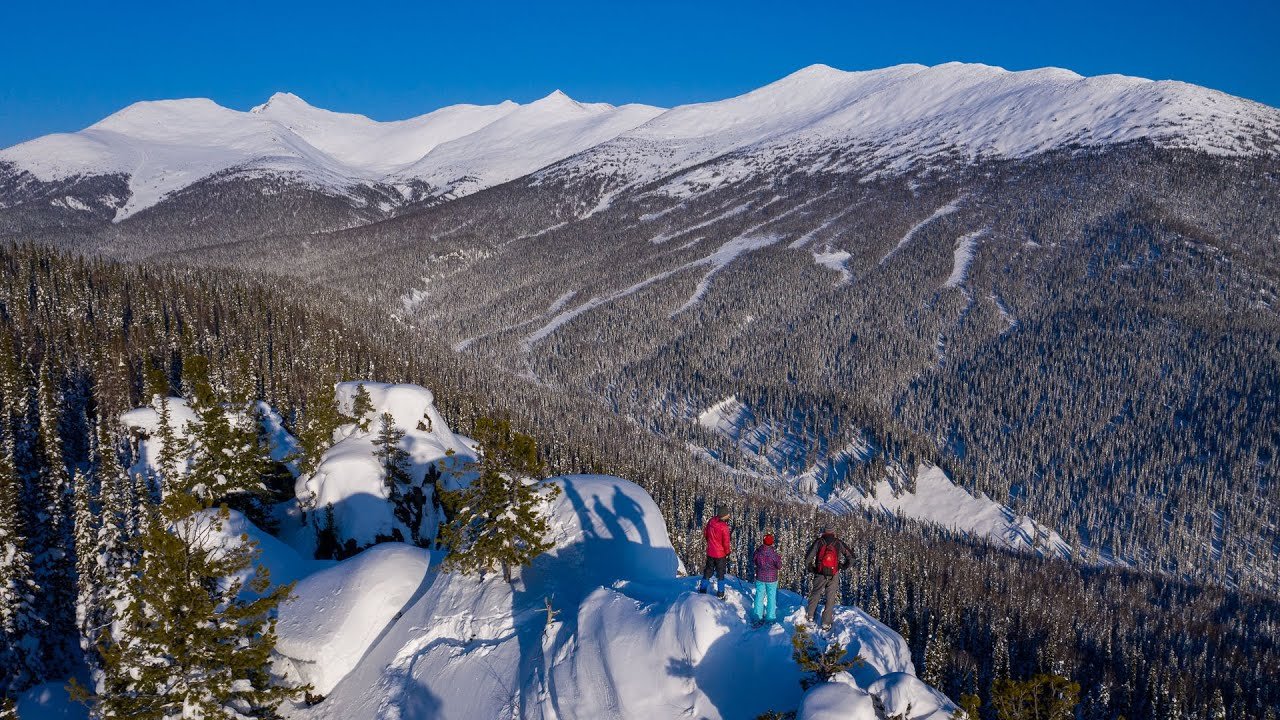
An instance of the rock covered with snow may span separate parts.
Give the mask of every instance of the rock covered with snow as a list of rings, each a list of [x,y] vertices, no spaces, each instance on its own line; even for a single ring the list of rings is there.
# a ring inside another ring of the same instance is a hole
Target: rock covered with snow
[[[834,681],[815,686],[806,693],[797,712],[797,720],[879,720],[872,696],[867,692],[849,683]]]
[[[138,450],[137,461],[130,471],[134,473],[154,474],[159,468],[159,459],[164,446],[160,436],[162,401],[157,395],[149,405],[122,413],[120,417],[121,424],[138,437]],[[169,397],[163,401],[167,406],[170,427],[178,441],[185,443],[191,439],[189,428],[198,424],[198,417],[185,398]],[[190,460],[184,455],[180,460],[180,469],[184,469]]]
[[[285,674],[311,685],[318,695],[328,694],[336,683],[356,666],[365,652],[423,588],[432,559],[430,551],[399,543],[388,543],[375,546],[341,563],[310,575],[294,586],[293,599],[281,605],[279,613],[277,653],[281,656],[278,665]]]
[[[901,717],[907,720],[948,720],[959,708],[945,696],[913,675],[905,673],[890,673],[880,678],[868,687],[869,692],[877,697],[890,717]]]
[[[695,593],[696,578],[678,577],[679,564],[657,507],[645,491],[620,478],[582,475],[551,479],[561,492],[546,506],[555,548],[539,557],[509,586],[496,573],[484,579],[440,572],[428,554],[395,544],[378,546],[298,584],[295,600],[282,610],[280,649],[299,674],[328,689],[324,703],[295,711],[299,717],[357,719],[388,717],[460,718],[491,717],[610,719],[672,717],[749,718],[771,709],[795,709],[804,700],[790,646],[791,629],[804,618],[803,599],[786,591],[779,593],[781,623],[758,629],[749,621],[750,594],[745,584],[731,578],[726,600]],[[844,680],[858,707],[867,707],[880,679],[914,673],[905,640],[857,608],[841,607],[831,635],[867,662]]]
[[[382,413],[389,413],[397,429],[406,433],[399,446],[408,453],[408,472],[414,483],[421,483],[431,465],[445,465],[462,473],[467,463],[475,460],[474,442],[452,432],[435,407],[432,391],[417,385],[364,382],[344,382],[336,386],[336,397],[340,411],[350,416],[354,413],[355,397],[361,386],[368,392],[374,408],[368,416],[340,427],[335,434],[336,442],[323,456],[314,473],[299,476],[295,485],[296,496],[304,506],[321,513],[332,507],[339,542],[353,539],[359,547],[373,543],[379,536],[390,537],[398,530],[404,539],[412,537],[411,531],[394,515],[375,443],[382,424]],[[422,521],[422,529],[432,536],[438,518],[429,513]],[[430,498],[431,487],[423,489]],[[366,420],[367,430],[360,427]]]

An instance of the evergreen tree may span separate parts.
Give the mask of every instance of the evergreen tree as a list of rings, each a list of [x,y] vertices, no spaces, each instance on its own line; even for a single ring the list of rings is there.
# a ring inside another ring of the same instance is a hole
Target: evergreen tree
[[[374,409],[371,397],[364,384],[360,383],[357,387],[353,400],[352,414],[359,428],[363,431],[368,431],[370,426],[371,418]]]
[[[514,568],[526,565],[553,545],[545,538],[549,530],[548,520],[541,512],[541,504],[559,493],[558,486],[546,491],[539,481],[546,471],[534,439],[527,435],[512,432],[509,421],[481,418],[476,421],[474,435],[480,443],[482,451],[478,477],[465,489],[449,493],[446,503],[456,509],[453,521],[441,529],[442,539],[451,552],[445,561],[448,567],[466,572],[491,570],[500,566],[505,581],[512,582]]]
[[[414,544],[422,546],[421,526],[424,515],[426,496],[421,486],[414,483],[407,469],[409,455],[400,445],[406,433],[395,425],[395,418],[389,413],[384,412],[380,418],[381,424],[375,443],[375,455],[382,465],[384,485],[394,509],[394,516],[408,528]]]
[[[276,642],[274,611],[291,590],[291,584],[271,588],[267,569],[253,564],[260,550],[247,537],[229,545],[220,537],[230,514],[226,507],[214,510],[205,499],[178,489],[165,494],[155,521],[149,522],[136,542],[142,561],[127,581],[129,601],[114,632],[104,632],[99,645],[104,674],[102,689],[95,696],[77,685],[74,695],[92,703],[101,717],[161,720],[181,716],[211,720],[276,717],[280,702],[305,690],[276,684],[270,672],[270,657]],[[247,584],[238,577],[252,568],[254,578]]]
[[[158,404],[158,426],[155,437],[160,446],[157,458],[159,477],[156,481],[161,492],[167,491],[171,485],[175,486],[179,485],[182,468],[182,458],[187,446],[185,438],[179,435],[174,425],[170,405],[170,398],[166,395],[153,396]]]
[[[99,522],[91,503],[92,491],[89,474],[76,471],[73,478],[74,539],[77,595],[76,610],[76,620],[79,642],[82,651],[89,651],[97,634],[96,628],[101,626],[101,594],[104,578],[98,553],[99,545]]]
[[[36,493],[38,505],[36,513],[38,531],[34,535],[35,549],[35,580],[43,592],[40,605],[46,623],[41,645],[45,655],[46,670],[51,673],[68,673],[73,664],[77,645],[75,568],[72,505],[72,482],[63,450],[62,424],[63,398],[57,374],[48,361],[41,364],[38,381],[38,422],[34,456],[38,469]]]
[[[43,622],[36,606],[41,592],[34,578],[32,556],[28,549],[28,539],[24,531],[19,506],[21,483],[14,470],[12,459],[12,442],[6,427],[0,427],[0,669],[0,701],[10,703],[17,694],[44,677],[44,666],[39,645]]]
[[[862,657],[856,655],[852,658],[846,659],[846,649],[839,641],[832,641],[825,650],[820,650],[806,625],[801,624],[796,626],[792,636],[793,658],[802,671],[801,688],[807,691],[812,687],[827,681],[836,674],[862,665],[864,661]]]
[[[334,385],[322,385],[318,391],[308,398],[305,413],[299,426],[297,437],[299,449],[291,459],[296,463],[299,472],[303,474],[314,473],[323,455],[333,444],[335,431],[342,425],[354,421],[341,413],[338,407]]]
[[[183,480],[185,491],[211,504],[226,502],[245,513],[256,522],[262,524],[267,513],[262,501],[266,488],[263,479],[269,472],[270,457],[259,433],[256,409],[246,403],[228,409],[223,396],[214,389],[210,380],[207,358],[195,354],[184,361],[184,376],[191,393],[190,404],[197,418],[194,427],[187,429],[193,438],[191,468]]]

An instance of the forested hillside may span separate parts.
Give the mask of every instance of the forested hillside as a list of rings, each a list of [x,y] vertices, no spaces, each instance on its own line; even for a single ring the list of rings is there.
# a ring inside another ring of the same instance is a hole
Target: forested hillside
[[[783,584],[802,590],[800,551],[819,524],[836,527],[858,556],[843,593],[906,637],[922,677],[955,698],[970,691],[988,699],[995,679],[1055,671],[1081,682],[1085,717],[1208,717],[1221,710],[1238,717],[1268,717],[1280,701],[1271,678],[1280,675],[1280,607],[1269,598],[1115,569],[1089,570],[1064,562],[1010,553],[933,528],[873,515],[828,516],[809,505],[780,500],[767,484],[744,481],[727,489],[720,467],[655,442],[652,435],[593,403],[457,359],[449,349],[422,344],[403,326],[370,318],[369,310],[310,289],[286,292],[232,276],[111,264],[22,245],[1,253],[4,445],[0,478],[0,541],[10,561],[0,567],[2,644],[6,698],[40,680],[68,678],[94,661],[86,610],[101,602],[94,559],[105,557],[102,543],[128,536],[154,495],[143,477],[125,478],[118,470],[134,465],[135,441],[112,419],[156,391],[190,396],[194,357],[207,358],[210,386],[230,403],[264,400],[280,411],[286,427],[296,431],[335,381],[356,377],[414,381],[433,387],[450,423],[465,430],[481,414],[507,414],[519,427],[537,434],[553,472],[602,471],[633,479],[650,492],[667,518],[672,540],[688,567],[698,561],[707,504],[729,504],[742,549],[774,529],[787,562]],[[747,557],[734,555],[733,572],[743,574]],[[263,465],[264,484],[279,470]]]
[[[556,93],[529,105],[456,106],[394,124],[320,110],[284,94],[247,113],[196,100],[137,103],[76,134],[53,135],[0,151],[0,238],[37,241],[87,254],[265,274],[358,303],[378,325],[397,317],[438,367],[486,366],[605,408],[650,433],[671,467],[704,467],[699,457],[715,459],[723,485],[766,486],[831,510],[882,506],[929,520],[943,517],[904,503],[926,462],[984,504],[1009,510],[1015,542],[1093,564],[1113,562],[1182,579],[1271,594],[1280,582],[1280,319],[1280,159],[1280,110],[1185,83],[952,63],[851,72],[815,65],[738,97],[669,109],[582,104]]]

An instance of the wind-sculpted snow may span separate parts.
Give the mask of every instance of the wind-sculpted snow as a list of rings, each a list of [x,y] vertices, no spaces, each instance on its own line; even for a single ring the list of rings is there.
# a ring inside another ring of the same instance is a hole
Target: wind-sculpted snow
[[[483,579],[441,572],[392,545],[378,547],[299,583],[294,601],[281,610],[281,653],[309,656],[305,677],[322,677],[331,689],[321,704],[292,711],[296,718],[432,720],[503,717],[602,720],[613,718],[751,718],[769,709],[794,710],[801,705],[800,673],[791,658],[790,632],[804,614],[798,595],[780,592],[782,623],[757,630],[747,620],[750,598],[743,583],[731,578],[726,600],[694,593],[695,579],[677,577],[681,569],[653,499],[631,482],[601,475],[554,478],[562,493],[548,506],[555,549],[537,559],[511,586],[493,574]],[[859,706],[889,686],[881,678],[915,674],[904,640],[857,608],[842,607],[831,635],[867,661],[843,681]],[[325,628],[351,628],[333,635]]]
[[[324,455],[314,473],[300,476],[295,485],[296,496],[308,508],[321,513],[332,507],[339,542],[354,539],[359,547],[374,542],[379,535],[389,537],[397,530],[405,540],[412,536],[412,530],[395,517],[388,499],[381,462],[375,455],[375,442],[382,425],[381,414],[390,413],[396,428],[405,433],[400,445],[409,455],[408,473],[415,483],[420,483],[431,465],[448,464],[460,467],[475,457],[472,441],[452,432],[434,405],[431,391],[416,385],[401,385],[367,382],[345,382],[337,385],[337,401],[340,410],[349,416],[353,413],[355,396],[361,384],[369,394],[373,409],[369,416],[340,427],[335,434],[337,441]],[[428,511],[421,528],[432,533],[439,518]],[[361,429],[361,421],[367,421],[367,429]]]
[[[280,640],[276,649],[282,658],[278,664],[281,671],[313,686],[315,694],[328,694],[340,679],[356,667],[364,653],[378,638],[380,634],[417,595],[424,581],[433,556],[428,551],[400,543],[389,543],[375,546],[340,564],[310,575],[295,586],[294,599],[281,607],[278,628]]]

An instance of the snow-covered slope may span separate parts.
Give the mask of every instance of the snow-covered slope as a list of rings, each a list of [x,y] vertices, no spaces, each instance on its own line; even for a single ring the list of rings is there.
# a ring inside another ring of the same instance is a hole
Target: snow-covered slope
[[[45,183],[86,176],[121,175],[128,177],[130,196],[117,210],[116,220],[122,220],[205,178],[224,172],[250,176],[277,176],[340,194],[362,183],[425,181],[439,185],[438,193],[464,194],[523,175],[632,129],[662,110],[633,104],[617,108],[603,104],[581,105],[559,92],[525,106],[509,101],[493,106],[455,105],[404,121],[378,122],[360,115],[337,113],[315,108],[292,94],[280,93],[246,113],[226,108],[206,99],[138,102],[81,131],[46,136],[0,151],[0,161]],[[514,114],[514,118],[486,133],[481,131]]]
[[[460,196],[522,176],[633,129],[663,112],[661,108],[632,104],[615,107],[604,103],[589,104],[577,103],[559,90],[539,100],[517,108],[502,118],[478,131],[437,147],[420,160],[396,173],[396,178],[423,180],[453,196]]]
[[[863,507],[930,523],[995,541],[1016,550],[1031,550],[1047,555],[1065,557],[1071,556],[1071,548],[1058,533],[1029,517],[1021,515],[981,494],[976,497],[953,483],[941,468],[921,464],[916,470],[909,489],[896,488],[886,479],[879,481],[869,494],[853,487],[844,487],[835,492],[825,505],[828,510],[844,513],[853,508]]]
[[[850,160],[816,156],[830,149],[856,149],[858,164],[901,167],[947,153],[969,159],[980,157],[1020,157],[1061,147],[1105,145],[1147,139],[1160,144],[1222,154],[1274,152],[1280,140],[1280,110],[1194,85],[1113,75],[1085,77],[1055,67],[1019,72],[979,64],[948,63],[940,66],[904,65],[864,72],[847,72],[816,64],[744,95],[722,101],[678,107],[547,173],[577,174],[592,166],[609,168],[609,174],[631,183],[648,182],[740,150],[770,163],[800,157],[814,169],[837,169]],[[744,161],[695,170],[668,186],[670,192],[688,192],[690,187],[718,185],[760,168],[760,162]]]
[[[952,482],[944,470],[924,463],[910,470],[891,462],[870,488],[863,488],[847,481],[853,469],[869,462],[878,450],[861,438],[838,448],[825,448],[818,443],[816,460],[810,455],[814,442],[801,429],[771,420],[758,418],[751,408],[731,395],[696,415],[697,425],[731,443],[750,466],[742,469],[755,475],[778,480],[798,495],[837,514],[869,509],[933,524],[996,542],[1015,550],[1032,551],[1051,556],[1070,557],[1072,550],[1058,532],[981,494],[976,496]]]
[[[750,597],[742,583],[732,580],[726,601],[694,593],[695,579],[677,577],[679,564],[656,506],[644,491],[625,480],[597,475],[554,478],[562,493],[548,506],[556,548],[536,560],[512,586],[493,576],[483,579],[446,573],[422,567],[427,554],[409,555],[397,545],[379,546],[299,584],[280,624],[282,654],[308,654],[305,666],[283,658],[281,668],[330,687],[323,703],[293,712],[304,718],[591,718],[751,718],[769,709],[794,711],[803,700],[789,636],[804,612],[798,595],[780,592],[782,623],[755,629],[748,620]],[[836,681],[844,686],[844,717],[871,720],[874,694],[888,704],[908,695],[916,701],[912,717],[944,720],[955,706],[917,680],[904,639],[856,608],[842,607],[830,634],[867,662]]]
[[[116,212],[121,220],[200,180],[225,171],[278,175],[341,194],[359,183],[429,184],[434,197],[457,197],[546,168],[547,177],[609,176],[622,186],[643,183],[687,171],[667,184],[667,193],[683,194],[728,182],[776,163],[800,163],[807,170],[859,167],[899,168],[942,158],[1019,157],[1063,147],[1095,146],[1141,140],[1217,154],[1273,153],[1280,142],[1280,110],[1197,86],[1114,75],[1087,77],[1056,68],[1012,72],[987,65],[951,63],[937,66],[907,65],[850,73],[817,64],[739,97],[667,110],[645,105],[580,104],[558,91],[530,104],[458,105],[406,120],[387,122],[314,108],[292,94],[280,93],[247,113],[228,109],[204,99],[139,102],[77,133],[50,135],[0,151],[0,161],[45,183],[92,175],[127,175],[131,196]],[[694,166],[735,153],[745,156],[708,167]]]

